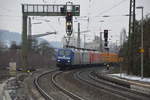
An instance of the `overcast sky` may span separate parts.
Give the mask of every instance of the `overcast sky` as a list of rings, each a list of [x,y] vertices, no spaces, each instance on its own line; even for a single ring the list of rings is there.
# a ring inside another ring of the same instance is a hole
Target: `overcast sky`
[[[86,20],[79,20],[77,21],[81,23],[81,31],[90,30],[90,31],[91,32],[87,33],[89,37],[86,38],[92,39],[95,35],[99,35],[99,32],[105,30],[103,29],[107,29],[112,30],[109,32],[109,36],[112,36],[112,40],[115,41],[120,39],[119,35],[122,28],[125,28],[128,32],[128,17],[122,16],[129,13],[129,1],[131,0],[44,0],[44,3],[43,0],[0,0],[0,29],[5,29],[10,31],[22,33],[22,19],[21,4],[24,3],[30,3],[35,4],[39,3],[54,4],[64,4],[68,1],[72,1],[75,4],[80,4],[81,8],[80,10],[81,14],[81,16],[85,16],[89,18],[89,22]],[[45,36],[44,38],[50,41],[61,41],[61,38],[64,36],[65,32],[65,21],[64,17],[45,17],[41,18],[37,17],[32,18],[32,23],[37,22],[42,22],[42,24],[39,24],[33,25],[32,29],[33,29],[32,34],[36,34],[48,32],[57,31],[58,35]],[[149,14],[150,12],[150,0],[136,0],[136,6],[143,6],[144,8],[144,15]],[[137,19],[141,19],[141,11],[137,9],[136,13]],[[51,21],[49,23],[36,19],[48,19]],[[77,22],[74,22],[74,31],[77,31]],[[108,15],[111,16],[107,18],[103,18],[104,15]],[[99,21],[104,20],[104,23]]]

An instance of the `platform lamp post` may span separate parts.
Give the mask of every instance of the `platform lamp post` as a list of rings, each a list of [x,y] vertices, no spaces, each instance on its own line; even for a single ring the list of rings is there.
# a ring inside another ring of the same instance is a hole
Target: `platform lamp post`
[[[102,43],[103,45],[102,41],[103,43],[102,39],[102,35],[103,31],[102,33],[102,27],[100,25],[100,42],[99,49],[102,53],[103,49],[102,50],[103,46]],[[105,21],[103,20],[98,21],[101,23],[102,23]]]
[[[84,49],[86,49],[86,38],[88,35],[87,34],[83,34],[84,38]]]
[[[141,51],[140,49],[141,57],[141,79],[143,79],[143,55],[144,51],[143,46],[143,8],[145,7],[140,6],[135,8],[140,9],[141,9],[142,18],[141,21]]]

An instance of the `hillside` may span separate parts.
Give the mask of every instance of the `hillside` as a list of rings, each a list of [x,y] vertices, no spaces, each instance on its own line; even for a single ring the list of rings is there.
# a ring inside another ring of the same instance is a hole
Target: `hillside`
[[[21,44],[21,40],[22,42],[21,38],[21,34],[16,32],[11,32],[7,30],[0,30],[0,40],[1,42],[6,44],[6,45],[10,46],[11,42],[14,41],[17,43],[15,44]],[[44,39],[42,38],[37,38],[39,43],[43,41],[47,41],[49,43],[51,44],[50,45],[54,48],[61,48],[62,47],[62,43],[57,41],[52,41],[50,42]]]

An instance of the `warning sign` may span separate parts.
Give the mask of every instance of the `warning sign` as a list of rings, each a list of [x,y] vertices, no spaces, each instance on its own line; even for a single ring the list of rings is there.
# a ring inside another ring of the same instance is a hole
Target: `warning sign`
[[[144,48],[140,49],[140,53],[144,53],[144,49],[142,49]]]

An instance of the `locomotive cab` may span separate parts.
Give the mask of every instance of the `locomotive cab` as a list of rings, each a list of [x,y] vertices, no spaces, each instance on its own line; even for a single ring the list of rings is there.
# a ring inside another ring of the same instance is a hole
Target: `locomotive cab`
[[[68,49],[59,49],[57,53],[57,66],[60,67],[64,67],[68,66],[72,64],[73,54],[72,50]]]

